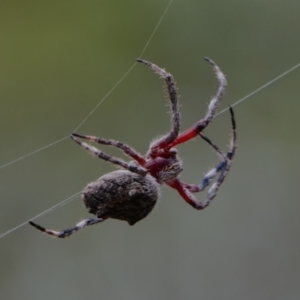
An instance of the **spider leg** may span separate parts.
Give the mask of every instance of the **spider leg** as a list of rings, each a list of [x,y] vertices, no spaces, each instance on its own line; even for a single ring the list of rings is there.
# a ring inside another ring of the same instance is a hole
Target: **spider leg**
[[[178,178],[173,181],[166,183],[171,187],[177,190],[186,202],[192,206],[196,209],[200,210],[206,208],[217,194],[218,190],[225,179],[230,169],[231,165],[236,149],[236,124],[233,110],[230,106],[229,111],[230,109],[232,128],[232,137],[230,143],[230,148],[226,155],[208,138],[201,134],[200,135],[207,143],[213,147],[222,158],[222,161],[214,168],[207,173],[202,181],[199,185],[192,184],[188,184],[181,181]],[[216,181],[212,185],[208,191],[207,196],[204,202],[199,201],[192,193],[194,193],[202,191],[210,184],[212,179],[216,177],[220,172],[220,174]]]
[[[199,186],[199,191],[202,191],[205,187],[209,185],[211,180],[220,172],[221,172],[225,169],[228,168],[226,175],[228,171],[229,171],[231,162],[234,156],[236,149],[236,137],[237,139],[236,130],[236,124],[233,110],[230,106],[229,109],[231,115],[232,131],[232,136],[230,142],[230,148],[226,155],[220,150],[218,146],[213,143],[210,139],[203,135],[204,134],[199,133],[200,137],[206,141],[220,156],[222,160],[216,167],[208,172],[205,176],[202,182]]]
[[[130,171],[144,176],[147,174],[147,170],[135,162],[130,162],[128,163],[118,158],[109,155],[90,145],[80,141],[76,139],[72,134],[71,137],[74,141],[87,150],[99,158],[103,159],[104,160],[120,166]]]
[[[215,95],[210,102],[208,108],[207,112],[204,118],[199,121],[193,126],[189,129],[179,135],[168,147],[174,147],[179,144],[183,143],[195,137],[211,122],[215,115],[216,111],[224,93],[227,83],[226,79],[224,75],[220,69],[213,60],[206,57],[205,60],[211,64],[215,73],[216,73],[218,81],[218,86],[217,91]]]
[[[100,144],[114,146],[120,149],[126,154],[135,160],[141,165],[143,166],[145,164],[145,160],[142,155],[141,155],[128,145],[121,142],[109,139],[98,137],[86,135],[82,135],[77,133],[72,133],[72,137],[73,136],[89,140],[96,142]]]
[[[177,190],[178,192],[186,202],[196,209],[199,210],[206,208],[215,197],[220,187],[224,180],[227,175],[231,165],[231,160],[226,161],[222,161],[218,166],[207,173],[200,185],[188,184],[184,183],[177,178],[171,182],[166,183],[171,187]],[[201,202],[191,193],[201,192],[204,188],[210,184],[210,182],[220,171],[220,174],[217,180],[212,185],[208,191],[205,201]]]
[[[50,235],[60,238],[65,238],[70,236],[71,235],[87,226],[89,226],[97,224],[106,220],[106,218],[89,218],[91,219],[86,219],[78,223],[73,227],[60,231],[56,231],[47,229],[31,221],[28,223],[37,229]]]
[[[142,63],[148,66],[152,69],[165,80],[167,87],[169,98],[171,103],[172,117],[172,128],[170,132],[155,142],[151,147],[151,151],[164,148],[174,141],[177,137],[179,133],[180,127],[180,115],[178,105],[177,93],[177,89],[176,84],[172,75],[156,65],[150,62],[141,59],[137,59],[137,61]]]

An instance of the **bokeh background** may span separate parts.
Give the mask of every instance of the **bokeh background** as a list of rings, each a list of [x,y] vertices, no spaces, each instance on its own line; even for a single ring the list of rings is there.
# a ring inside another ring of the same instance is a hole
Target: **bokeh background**
[[[238,129],[238,151],[231,172],[208,210],[197,212],[187,205],[174,190],[163,187],[160,202],[150,216],[132,227],[121,221],[111,220],[85,230],[65,240],[56,240],[44,235],[27,225],[0,239],[0,299],[114,299],[245,299],[300,299],[299,175],[300,73],[298,69],[235,107]],[[1,136],[0,165],[4,164],[69,135],[130,68],[144,47],[168,4],[168,0],[94,1],[0,1],[0,103]],[[179,86],[183,128],[187,128],[204,115],[208,101],[215,91],[216,81],[209,65],[201,59],[207,55],[216,61],[227,75],[229,86],[220,109],[225,108],[293,66],[300,62],[299,18],[300,2],[296,0],[248,1],[175,0],[142,57],[154,62],[172,72]],[[1,205],[0,216],[0,232],[11,229],[79,191],[89,182],[115,169],[110,165],[90,156],[68,138],[55,145],[0,170]],[[153,138],[168,131],[170,122],[161,80],[143,65],[136,65],[129,74],[77,131],[125,141],[144,154]],[[178,147],[184,162],[183,181],[198,183],[206,171],[217,163],[218,159],[208,146],[199,139]],[[36,222],[53,229],[64,229],[89,216],[80,199],[80,198],[40,218]],[[229,113],[225,112],[216,118],[205,133],[226,150],[230,132]],[[115,149],[100,147],[113,155],[123,155]],[[204,192],[197,197],[206,197]]]

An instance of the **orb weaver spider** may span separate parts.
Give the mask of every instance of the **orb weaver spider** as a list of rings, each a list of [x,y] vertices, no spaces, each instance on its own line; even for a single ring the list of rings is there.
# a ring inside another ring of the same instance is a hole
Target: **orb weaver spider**
[[[31,221],[29,223],[40,231],[59,238],[66,238],[84,227],[100,223],[109,218],[124,220],[132,225],[144,218],[152,211],[158,199],[160,185],[165,184],[176,190],[187,203],[197,210],[201,210],[207,207],[215,196],[228,173],[236,150],[236,124],[233,109],[229,107],[231,117],[232,135],[228,152],[224,153],[208,138],[201,133],[215,116],[217,108],[225,90],[227,83],[223,73],[213,60],[205,58],[207,62],[211,64],[218,80],[217,92],[210,102],[205,116],[190,128],[180,134],[180,116],[178,104],[176,84],[172,75],[153,63],[140,59],[136,60],[148,66],[164,79],[166,84],[172,112],[172,127],[170,132],[151,143],[148,152],[143,156],[126,144],[115,140],[75,133],[71,133],[71,138],[82,147],[99,158],[121,167],[122,169],[104,175],[97,180],[87,185],[82,193],[84,203],[89,212],[97,216],[94,218],[89,218],[77,223],[74,227],[60,231],[49,230]],[[221,159],[218,165],[207,173],[199,185],[186,183],[177,177],[183,169],[182,163],[178,156],[176,146],[184,143],[198,136],[198,135],[215,150]],[[128,156],[134,160],[127,163],[121,159],[111,156],[93,146],[79,140],[84,139],[104,145],[114,146],[121,150]],[[193,194],[205,189],[218,174],[217,178],[208,191],[206,198],[202,203]]]

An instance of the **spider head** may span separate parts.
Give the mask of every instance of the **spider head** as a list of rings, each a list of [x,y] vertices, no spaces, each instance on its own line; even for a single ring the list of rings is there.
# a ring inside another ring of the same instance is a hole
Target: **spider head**
[[[171,181],[176,178],[183,169],[182,167],[182,163],[177,154],[177,149],[173,148],[167,149],[169,150],[164,149],[160,149],[160,151],[153,152],[149,155],[145,165],[145,167],[149,172],[157,181],[159,183],[167,182]]]

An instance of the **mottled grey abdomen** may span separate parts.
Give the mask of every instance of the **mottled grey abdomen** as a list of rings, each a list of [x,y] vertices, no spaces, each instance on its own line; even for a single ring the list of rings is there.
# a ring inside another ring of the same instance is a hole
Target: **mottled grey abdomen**
[[[105,175],[99,178],[98,180],[87,185],[83,191],[83,200],[89,212],[100,218],[112,218],[126,221],[131,225],[132,225],[144,218],[152,211],[157,201],[159,194],[159,186],[155,179],[150,175],[143,176],[126,170],[118,170]]]

